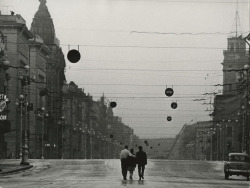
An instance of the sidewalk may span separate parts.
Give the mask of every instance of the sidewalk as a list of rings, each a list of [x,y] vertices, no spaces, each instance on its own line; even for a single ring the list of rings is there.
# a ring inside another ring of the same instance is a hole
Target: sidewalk
[[[0,159],[0,176],[3,175],[11,173],[13,173],[29,169],[33,167],[33,165],[29,164],[31,165],[20,165],[21,160],[19,159]]]

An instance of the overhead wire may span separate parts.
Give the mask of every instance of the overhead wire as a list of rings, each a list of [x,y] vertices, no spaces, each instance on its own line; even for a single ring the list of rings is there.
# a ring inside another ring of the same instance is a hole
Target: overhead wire
[[[225,47],[209,47],[195,46],[197,47],[189,46],[156,46],[152,46],[134,45],[110,45],[92,44],[60,44],[60,46],[73,46],[86,47],[90,47],[107,48],[134,48],[151,49],[193,49],[198,50],[196,49],[206,50],[210,49],[211,50],[216,50],[220,49],[221,50],[225,49]],[[12,42],[8,41],[7,44],[30,44],[26,42],[20,43]],[[53,44],[45,44],[48,45],[55,45]]]
[[[117,0],[119,1],[132,1],[137,2],[135,1],[151,2],[169,3],[193,3],[208,4],[235,4],[235,2],[225,1],[202,1],[198,0],[200,1],[186,0],[188,1],[183,0]],[[241,2],[237,2],[240,4],[246,4],[249,2],[239,1]],[[116,0],[114,0],[116,1],[118,1]]]
[[[99,86],[97,85],[102,86],[134,86],[139,87],[137,86],[148,87],[166,87],[166,85],[173,85],[175,87],[194,87],[207,86],[204,84],[125,84],[113,83],[107,84],[99,83],[101,84],[96,83],[92,83],[86,84],[78,83],[78,85],[86,85],[86,86],[88,85]],[[218,85],[210,84],[212,85],[207,85],[210,86],[216,86]]]
[[[148,72],[146,71],[155,72],[200,72],[198,73],[203,72],[221,72],[221,70],[212,69],[210,70],[203,70],[199,69],[195,70],[196,69],[179,70],[162,69],[139,69],[133,68],[135,69],[129,68],[131,69],[125,68],[127,69],[123,68],[124,69],[120,68],[82,68],[76,67],[76,70],[73,70],[74,71],[85,70],[83,71],[93,70],[97,70],[101,71],[99,70],[108,71],[138,71],[145,72],[143,71]],[[70,67],[72,72],[72,69],[73,68],[75,67]]]
[[[195,36],[196,35],[228,35],[236,33],[234,32],[224,32],[226,33],[220,32],[198,32],[200,33],[184,32],[180,33],[174,32],[158,32],[142,31],[131,31],[131,34],[135,33],[136,34],[153,34],[168,35],[191,35]],[[248,32],[243,32],[246,33]]]
[[[129,62],[138,63],[136,62],[140,63],[139,62],[143,64],[148,63],[165,63],[174,62],[172,63],[181,62],[206,62],[206,63],[208,62],[221,61],[221,59],[196,59],[196,56],[194,60],[192,57],[192,60],[186,60],[188,59],[182,60],[169,59],[167,60],[125,60],[117,59],[119,60],[109,59],[83,59],[84,62],[100,62],[113,63],[117,63],[117,62],[121,63],[125,63],[127,64]]]

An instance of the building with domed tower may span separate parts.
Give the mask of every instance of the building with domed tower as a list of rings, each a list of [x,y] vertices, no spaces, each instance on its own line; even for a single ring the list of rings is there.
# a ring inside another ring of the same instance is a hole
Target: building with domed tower
[[[58,122],[62,114],[62,89],[66,79],[64,74],[65,62],[63,53],[55,36],[55,29],[49,12],[45,0],[40,0],[40,4],[32,22],[30,31],[27,27],[25,19],[21,15],[17,14],[4,15],[0,13],[0,30],[4,37],[5,49],[8,59],[10,67],[1,73],[8,73],[8,80],[1,75],[0,82],[4,84],[4,88],[0,90],[5,94],[10,101],[8,105],[8,113],[7,120],[9,123],[7,130],[0,131],[2,135],[0,141],[0,158],[21,158],[24,144],[24,137],[27,141],[28,151],[29,158],[39,158],[43,157],[50,158],[58,158],[59,153],[58,140]],[[39,113],[42,107],[49,116],[45,118],[39,118]],[[42,151],[42,145],[46,146]],[[26,108],[23,104],[28,104]]]
[[[49,111],[49,116],[47,122],[45,133],[45,141],[47,145],[46,152],[47,158],[58,158],[59,153],[58,142],[58,134],[60,127],[58,127],[58,122],[62,114],[62,103],[63,99],[62,92],[62,88],[66,81],[64,70],[66,65],[65,62],[64,55],[60,46],[59,45],[59,41],[56,37],[54,25],[45,0],[39,0],[40,4],[38,9],[34,16],[31,26],[30,31],[36,35],[40,36],[43,40],[45,45],[49,48],[51,52],[49,56],[47,56],[47,65],[46,70],[47,74],[46,81],[46,87],[44,87],[41,96],[46,99],[46,103],[45,108]]]

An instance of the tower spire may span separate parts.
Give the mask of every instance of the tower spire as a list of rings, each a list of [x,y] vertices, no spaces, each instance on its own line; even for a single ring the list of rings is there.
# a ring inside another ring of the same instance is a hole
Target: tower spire
[[[48,1],[45,0],[39,0],[40,2],[41,3],[47,4],[45,3]]]
[[[239,16],[238,11],[238,0],[237,0],[236,9],[236,14],[235,18],[236,26],[235,27],[236,31],[235,29],[236,33],[236,38],[237,36],[238,32],[237,34],[238,30],[238,20]]]
[[[238,33],[240,28],[241,28],[240,24],[240,20],[238,8],[238,0],[237,0],[236,5],[236,12],[234,20],[233,30],[232,33],[234,34],[235,32],[235,37],[237,38],[239,34],[240,33]]]
[[[50,14],[46,4],[47,0],[39,0],[40,4],[37,11],[34,16],[31,26],[31,32],[32,32],[37,35],[39,35],[43,39],[45,44],[54,44],[55,42],[55,31],[53,21]]]

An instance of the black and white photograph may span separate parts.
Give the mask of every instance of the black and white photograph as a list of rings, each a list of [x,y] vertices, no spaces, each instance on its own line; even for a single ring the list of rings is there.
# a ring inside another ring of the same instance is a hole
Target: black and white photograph
[[[164,188],[250,188],[250,6],[250,0],[0,0],[0,188],[115,188],[119,187]]]

